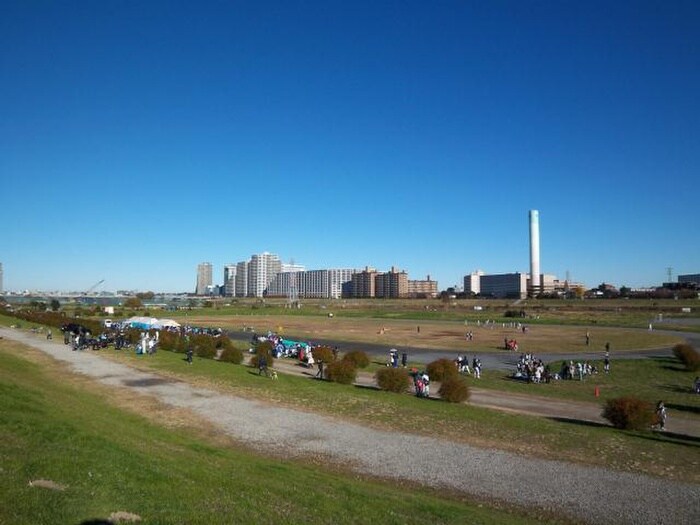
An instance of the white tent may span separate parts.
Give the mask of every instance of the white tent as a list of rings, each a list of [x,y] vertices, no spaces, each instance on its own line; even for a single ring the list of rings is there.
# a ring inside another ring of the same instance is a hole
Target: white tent
[[[171,319],[160,319],[155,322],[151,327],[157,329],[170,328],[180,328],[181,325],[175,321]]]

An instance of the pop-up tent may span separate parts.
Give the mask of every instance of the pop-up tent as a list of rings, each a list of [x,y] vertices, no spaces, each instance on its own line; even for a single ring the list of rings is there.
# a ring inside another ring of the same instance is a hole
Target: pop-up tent
[[[136,316],[125,320],[123,323],[126,326],[133,328],[147,330],[154,328],[154,324],[158,323],[158,319],[151,317]]]
[[[171,319],[160,319],[155,322],[151,327],[155,329],[174,328],[180,328],[181,325],[175,321]]]

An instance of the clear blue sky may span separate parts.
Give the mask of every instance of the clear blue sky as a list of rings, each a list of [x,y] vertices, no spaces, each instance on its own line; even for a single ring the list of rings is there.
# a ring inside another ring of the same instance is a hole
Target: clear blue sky
[[[700,2],[381,1],[185,2],[130,1],[70,2],[5,0],[0,10],[0,251],[6,290],[37,289],[82,290],[105,278],[105,290],[193,291],[198,262],[213,262],[216,282],[222,282],[223,265],[267,250],[312,269],[335,267],[400,267],[414,279],[431,275],[443,290],[477,268],[490,273],[529,271],[528,209],[540,210],[542,271],[596,286],[603,281],[626,286],[656,285],[665,280],[667,266],[676,274],[700,272]]]

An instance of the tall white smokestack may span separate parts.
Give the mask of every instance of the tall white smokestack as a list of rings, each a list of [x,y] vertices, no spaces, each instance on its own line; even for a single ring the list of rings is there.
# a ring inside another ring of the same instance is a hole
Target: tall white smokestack
[[[539,227],[539,214],[538,210],[530,210],[529,213],[530,237],[530,266],[531,292],[534,296],[541,291],[540,274],[540,250]]]

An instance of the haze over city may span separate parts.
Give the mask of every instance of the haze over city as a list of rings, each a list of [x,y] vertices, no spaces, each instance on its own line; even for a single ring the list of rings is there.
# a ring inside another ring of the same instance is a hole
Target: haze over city
[[[696,2],[537,3],[533,2],[351,2],[172,3],[156,2],[45,3],[5,2],[0,20],[0,222],[0,259],[4,272],[4,289],[85,290],[103,278],[105,290],[193,291],[197,263],[211,260],[220,283],[224,266],[267,250],[311,269],[397,266],[416,280],[430,275],[442,289],[462,283],[463,276],[478,268],[490,273],[529,271],[527,210],[539,209],[541,271],[594,287],[603,282],[634,287],[658,285],[672,275],[700,272],[696,189],[700,167],[700,67],[700,5]]]

